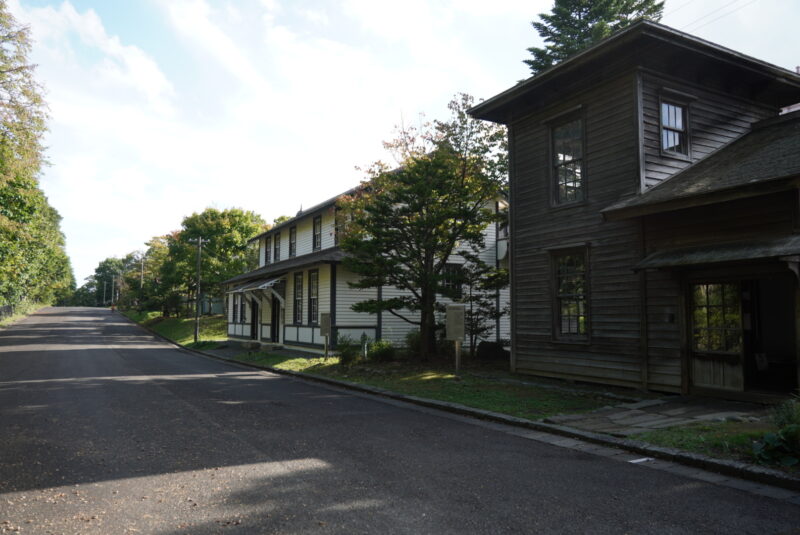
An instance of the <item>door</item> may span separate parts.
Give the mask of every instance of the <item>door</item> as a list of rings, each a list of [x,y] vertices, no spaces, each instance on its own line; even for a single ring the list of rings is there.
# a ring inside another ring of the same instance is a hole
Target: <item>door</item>
[[[251,327],[250,338],[256,341],[259,337],[258,334],[260,322],[260,313],[258,301],[257,299],[251,299]]]
[[[270,330],[271,338],[271,342],[276,343],[280,343],[279,335],[279,331],[280,325],[279,326],[280,310],[280,302],[275,295],[272,296],[271,317],[271,326]]]
[[[707,282],[695,283],[690,286],[689,312],[690,328],[690,362],[691,384],[696,387],[737,391],[744,391],[744,331],[750,329],[751,315],[742,313],[742,285],[738,282]]]

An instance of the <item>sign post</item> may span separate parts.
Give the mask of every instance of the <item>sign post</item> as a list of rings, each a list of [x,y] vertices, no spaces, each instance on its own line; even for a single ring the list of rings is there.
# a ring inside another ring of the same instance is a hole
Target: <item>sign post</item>
[[[330,313],[320,313],[320,335],[325,337],[324,348],[324,356],[326,360],[328,358],[329,342],[330,333],[331,329],[331,317]]]
[[[455,347],[455,370],[457,376],[459,374],[461,361],[461,346],[465,333],[465,306],[460,304],[448,304],[446,307],[446,319],[445,323],[446,331],[446,339],[454,341]]]

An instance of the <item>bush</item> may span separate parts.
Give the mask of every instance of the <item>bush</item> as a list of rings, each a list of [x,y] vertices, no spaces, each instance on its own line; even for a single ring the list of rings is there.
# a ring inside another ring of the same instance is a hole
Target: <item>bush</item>
[[[361,344],[351,337],[344,335],[339,335],[337,338],[337,349],[340,359],[340,364],[344,366],[348,366],[356,362],[361,355]]]
[[[394,360],[396,351],[391,342],[387,340],[378,340],[368,345],[368,355],[370,359],[379,362],[386,362]]]
[[[405,337],[405,349],[407,353],[410,357],[418,356],[421,351],[421,335],[419,329],[415,329],[408,332]]]
[[[776,433],[768,433],[764,435],[763,439],[754,443],[753,450],[754,455],[757,461],[764,464],[779,464],[786,467],[797,466],[800,462],[800,425],[796,424],[792,424],[784,427]]]
[[[779,405],[773,410],[773,420],[777,427],[780,429],[790,425],[800,425],[800,396],[793,396]]]

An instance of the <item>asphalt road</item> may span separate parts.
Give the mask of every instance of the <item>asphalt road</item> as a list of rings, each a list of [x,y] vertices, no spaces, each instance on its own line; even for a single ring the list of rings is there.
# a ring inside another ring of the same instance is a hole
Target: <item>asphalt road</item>
[[[800,533],[800,506],[520,437],[501,426],[480,423],[266,373],[251,371],[177,350],[107,310],[49,308],[0,333],[0,532],[43,533],[154,533],[159,534],[264,533]]]

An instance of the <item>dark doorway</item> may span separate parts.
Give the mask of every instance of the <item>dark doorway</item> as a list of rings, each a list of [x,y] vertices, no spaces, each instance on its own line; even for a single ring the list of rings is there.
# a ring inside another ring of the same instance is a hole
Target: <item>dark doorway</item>
[[[280,302],[277,297],[273,295],[272,299],[271,308],[271,329],[270,327],[271,342],[276,343],[280,342],[279,336],[279,332],[280,324],[279,326],[280,308]]]
[[[791,277],[776,277],[748,281],[744,282],[742,297],[746,337],[745,342],[745,380],[747,389],[788,392],[797,388],[796,334],[795,329],[795,284]]]
[[[258,301],[255,299],[251,299],[251,329],[250,338],[254,340],[258,339],[258,334],[260,322],[260,313]]]

